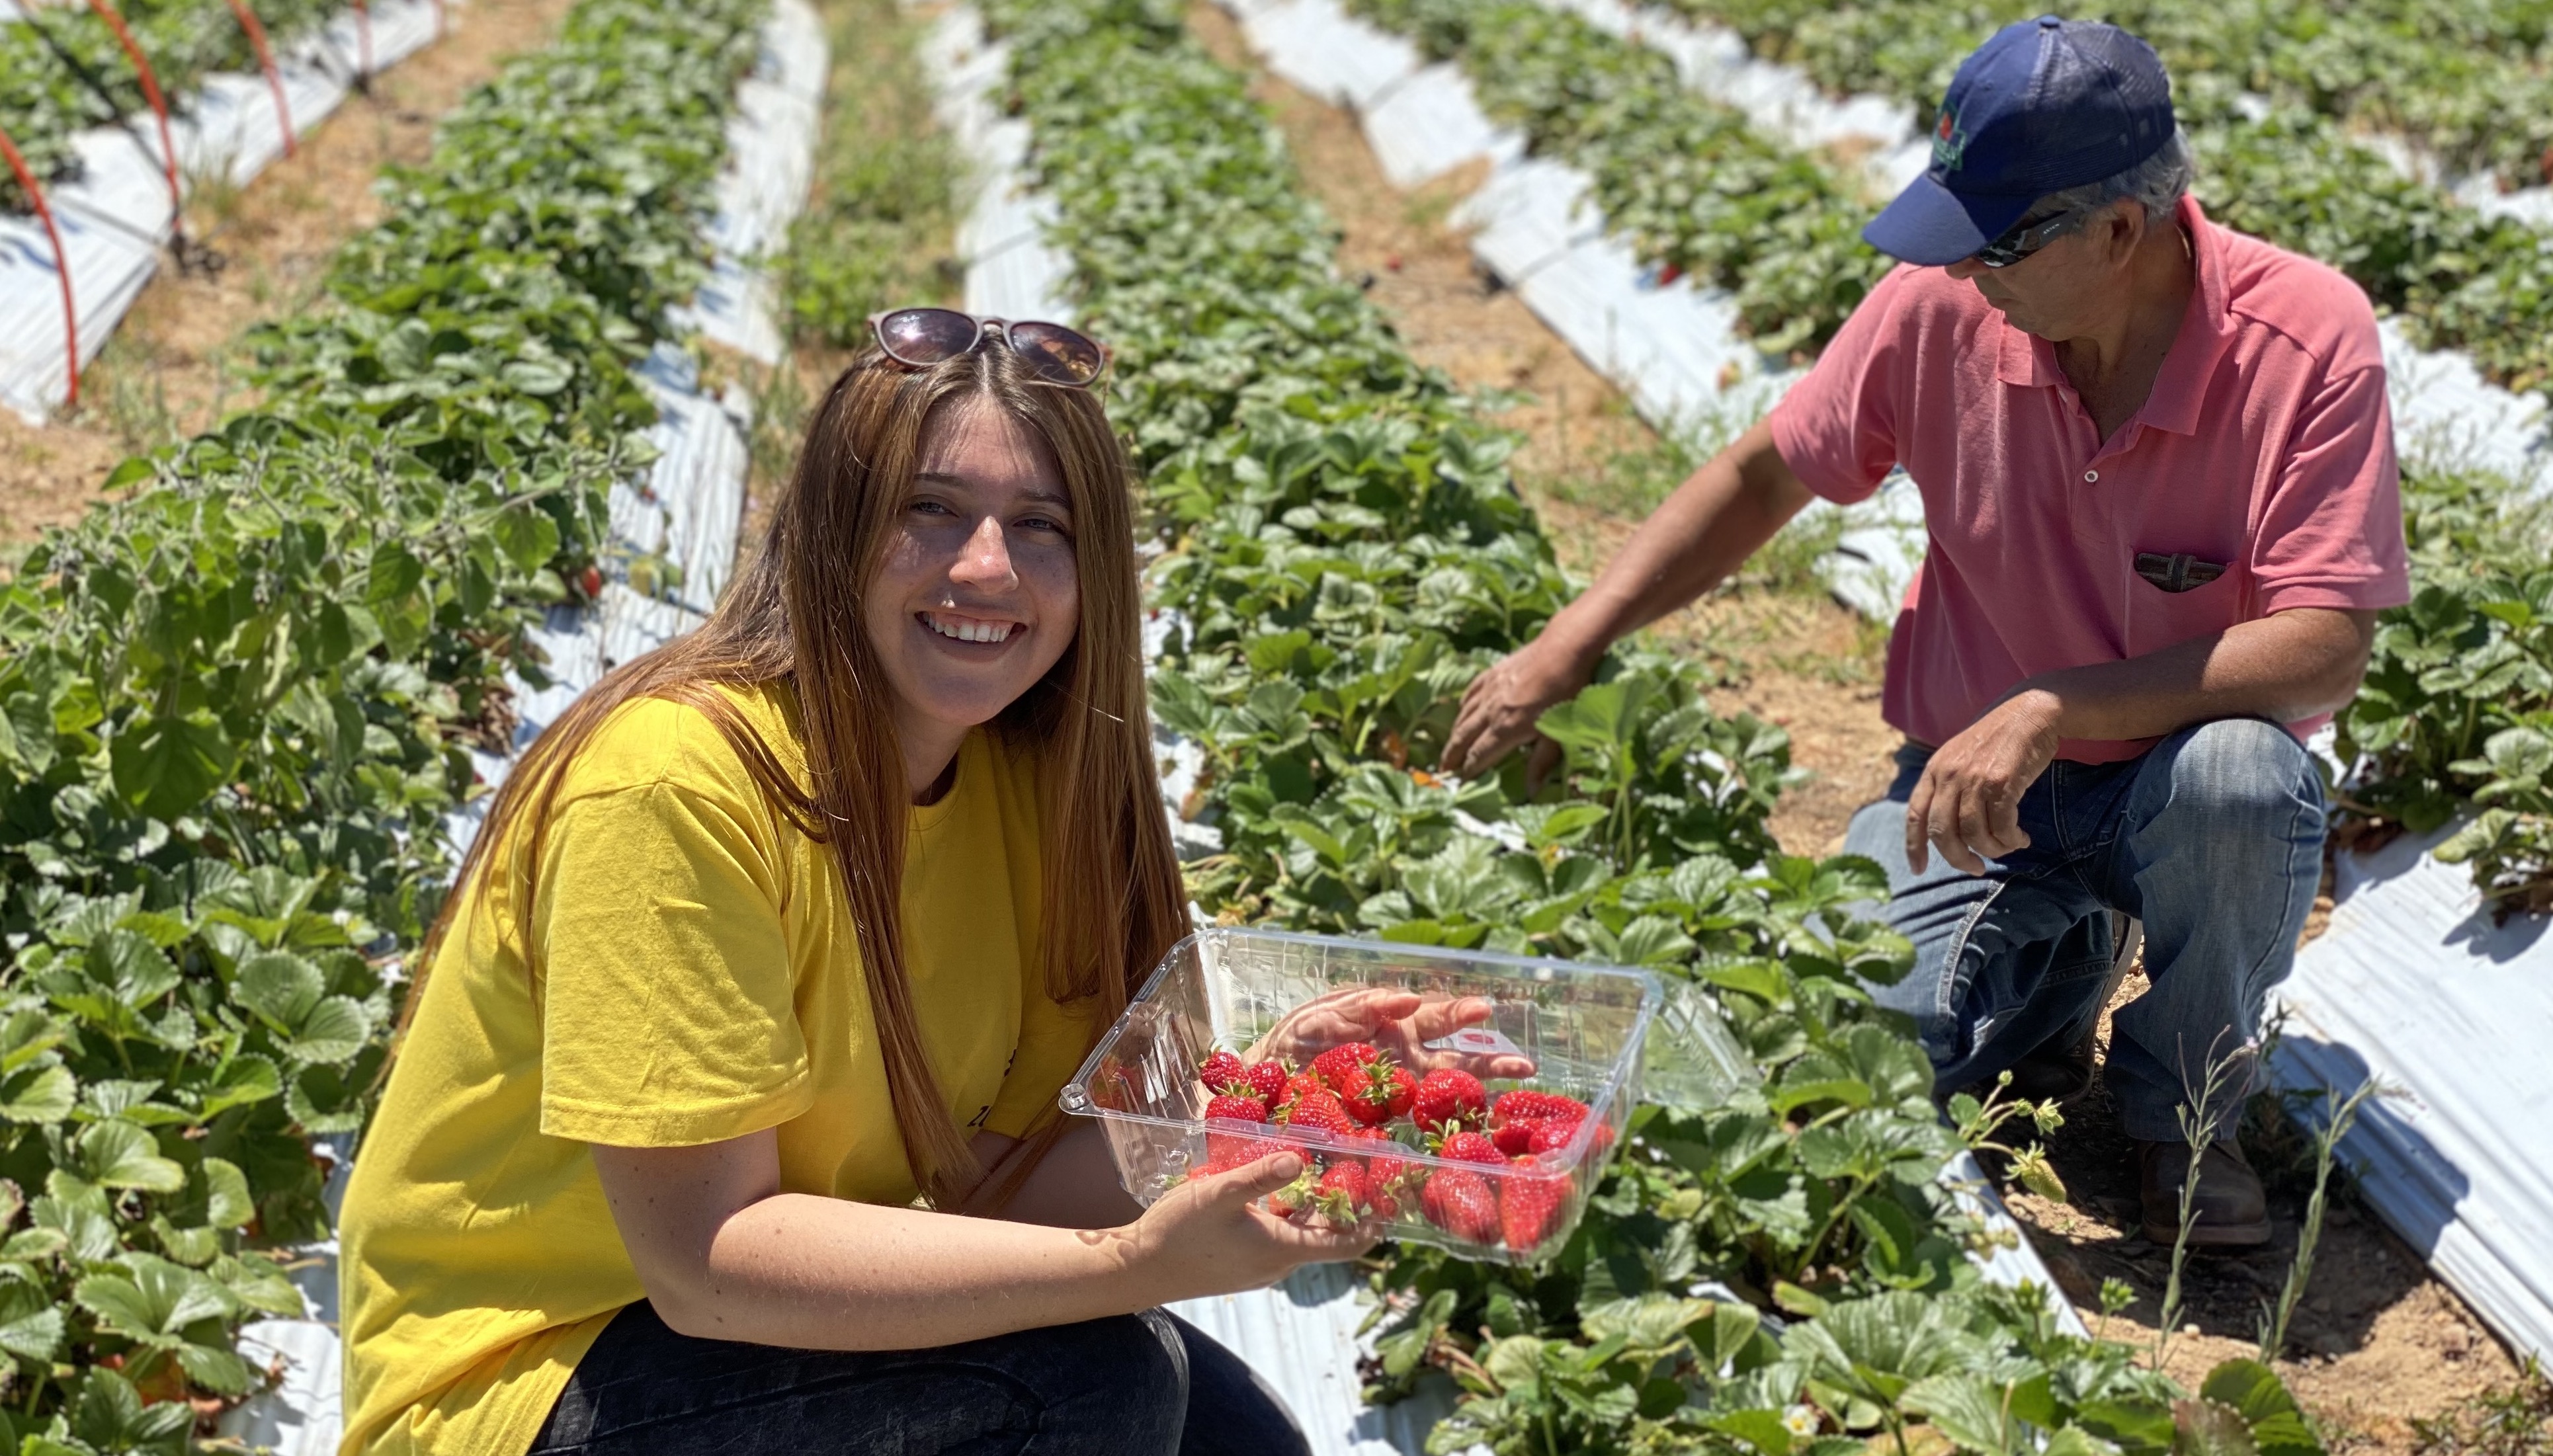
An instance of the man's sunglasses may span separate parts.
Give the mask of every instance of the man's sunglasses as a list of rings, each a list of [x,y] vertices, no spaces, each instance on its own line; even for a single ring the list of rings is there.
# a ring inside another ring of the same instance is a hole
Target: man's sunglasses
[[[1105,346],[1072,329],[1045,321],[1008,321],[937,307],[915,307],[880,313],[869,320],[877,345],[892,360],[912,367],[929,367],[971,353],[989,337],[999,336],[1038,381],[1063,386],[1088,387],[1106,371],[1112,356]]]
[[[1973,254],[1975,260],[1988,267],[1998,269],[2014,265],[2081,225],[2085,214],[2077,210],[2039,222],[2019,224]]]

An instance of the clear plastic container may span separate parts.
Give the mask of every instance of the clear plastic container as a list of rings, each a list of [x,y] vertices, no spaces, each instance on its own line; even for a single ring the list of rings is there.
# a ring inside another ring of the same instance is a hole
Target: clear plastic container
[[[1208,1138],[1299,1150],[1315,1175],[1344,1160],[1390,1179],[1391,1197],[1375,1197],[1371,1212],[1393,1238],[1445,1247],[1468,1258],[1530,1264],[1564,1245],[1640,1096],[1642,1053],[1663,997],[1659,981],[1646,971],[1373,941],[1218,927],[1180,941],[1059,1094],[1063,1109],[1102,1121],[1124,1189],[1146,1205],[1208,1164]],[[1354,987],[1413,991],[1425,1005],[1475,996],[1491,1004],[1488,1020],[1423,1044],[1414,1076],[1441,1064],[1478,1072],[1496,1059],[1521,1055],[1535,1066],[1531,1078],[1482,1077],[1492,1103],[1502,1091],[1523,1087],[1575,1096],[1591,1109],[1565,1146],[1504,1164],[1450,1161],[1431,1155],[1405,1117],[1382,1129],[1395,1138],[1390,1147],[1321,1130],[1203,1117],[1210,1094],[1197,1076],[1204,1057],[1223,1048],[1254,1062],[1278,1050],[1298,1069],[1327,1046],[1299,1007]]]

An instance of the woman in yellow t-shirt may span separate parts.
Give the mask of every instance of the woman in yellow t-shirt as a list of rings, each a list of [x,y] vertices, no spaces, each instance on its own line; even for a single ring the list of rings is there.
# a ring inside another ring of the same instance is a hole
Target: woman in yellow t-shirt
[[[1296,1227],[1250,1204],[1300,1172],[1293,1153],[1189,1183],[1140,1211],[1120,1189],[1095,1122],[1065,1130],[1054,1094],[1188,922],[1149,743],[1127,461],[1091,391],[1105,353],[1072,331],[905,309],[829,390],[758,554],[703,629],[612,672],[544,733],[499,792],[428,954],[385,1098],[358,1157],[340,1227],[348,1419],[342,1453],[1275,1453],[1305,1450],[1291,1419],[1232,1356],[1155,1305],[1268,1284],[1301,1263],[1356,1255],[1372,1232]],[[1382,991],[1340,1008],[1333,1035],[1439,1036],[1411,996]]]

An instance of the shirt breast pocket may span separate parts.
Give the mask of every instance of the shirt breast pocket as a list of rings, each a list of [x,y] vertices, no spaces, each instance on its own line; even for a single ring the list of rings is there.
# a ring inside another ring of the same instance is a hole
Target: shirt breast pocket
[[[2196,638],[2223,631],[2243,620],[2245,573],[2236,566],[2213,580],[2181,591],[2169,591],[2132,572],[2127,579],[2126,656],[2138,658]]]

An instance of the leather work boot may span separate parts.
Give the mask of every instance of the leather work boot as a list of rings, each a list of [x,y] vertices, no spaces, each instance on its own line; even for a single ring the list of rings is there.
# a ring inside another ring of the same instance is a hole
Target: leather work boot
[[[2200,1159],[2189,1240],[2190,1247],[2227,1248],[2257,1247],[2269,1241],[2272,1231],[2263,1185],[2233,1139],[2212,1142]],[[2139,1141],[2135,1143],[2139,1160],[2143,1230],[2149,1239],[2167,1246],[2178,1236],[2181,1186],[2190,1168],[2186,1143]]]

